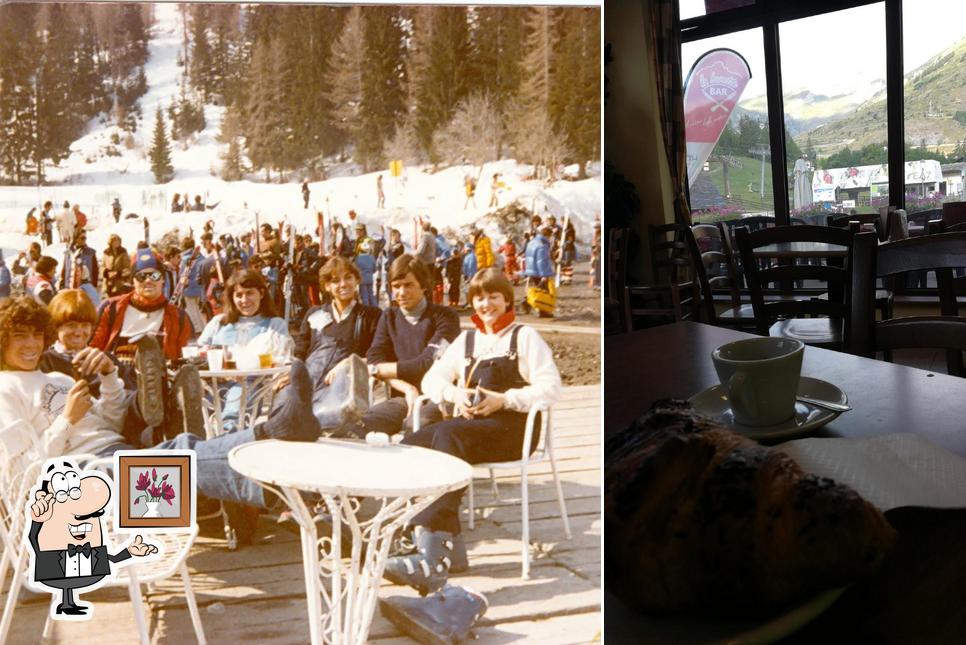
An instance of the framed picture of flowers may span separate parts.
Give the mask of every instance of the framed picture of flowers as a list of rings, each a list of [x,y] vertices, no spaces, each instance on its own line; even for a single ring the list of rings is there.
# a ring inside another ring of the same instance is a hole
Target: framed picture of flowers
[[[191,461],[191,455],[132,454],[128,453],[119,456],[117,460],[118,466],[116,473],[120,528],[156,527],[161,528],[190,528],[194,515],[192,506],[194,501]]]

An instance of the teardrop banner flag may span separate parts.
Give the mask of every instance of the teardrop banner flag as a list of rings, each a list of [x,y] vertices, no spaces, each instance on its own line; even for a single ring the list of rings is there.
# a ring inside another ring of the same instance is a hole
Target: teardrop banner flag
[[[689,182],[693,184],[721,135],[752,75],[746,60],[734,50],[721,48],[710,50],[697,59],[690,71],[685,82],[684,101],[688,173]]]

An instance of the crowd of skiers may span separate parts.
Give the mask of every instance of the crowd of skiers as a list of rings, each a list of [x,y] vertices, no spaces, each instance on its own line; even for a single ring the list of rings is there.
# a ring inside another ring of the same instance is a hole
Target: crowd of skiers
[[[64,202],[63,210],[55,215],[49,200],[38,217],[28,213],[27,232],[44,242],[33,242],[8,268],[0,255],[0,298],[23,291],[46,305],[59,289],[74,288],[84,290],[94,303],[132,291],[135,256],[147,247],[157,256],[164,272],[164,295],[185,308],[196,334],[221,309],[220,300],[227,280],[239,269],[252,269],[264,277],[270,297],[280,311],[284,308],[287,285],[292,321],[323,299],[316,282],[318,270],[330,256],[348,258],[360,272],[360,302],[373,307],[392,300],[387,272],[393,261],[407,251],[399,229],[372,231],[350,210],[347,224],[332,221],[322,238],[263,223],[258,230],[237,235],[218,234],[211,219],[198,239],[191,234],[164,248],[140,240],[135,249],[126,249],[117,234],[112,234],[100,256],[87,243],[87,217],[78,206]],[[466,237],[446,236],[428,221],[421,222],[411,251],[430,268],[432,283],[428,293],[431,302],[457,307],[471,307],[467,293],[469,281],[479,270],[500,266],[513,285],[526,282],[526,297],[517,308],[522,314],[532,311],[543,317],[552,317],[556,299],[556,284],[570,284],[576,255],[576,235],[572,222],[563,230],[552,215],[545,220],[535,214],[519,245],[508,236],[497,249],[484,230],[474,226]],[[62,258],[44,255],[43,248],[53,243],[53,230],[67,247]],[[171,208],[205,209],[199,195],[191,208],[187,195],[175,197]]]

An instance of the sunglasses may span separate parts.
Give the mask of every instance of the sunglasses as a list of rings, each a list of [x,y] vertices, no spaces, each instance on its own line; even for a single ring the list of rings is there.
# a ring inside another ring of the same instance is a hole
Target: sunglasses
[[[139,282],[143,282],[148,280],[155,281],[160,281],[162,278],[162,272],[159,270],[151,270],[149,271],[142,271],[137,273],[133,276],[135,280]]]

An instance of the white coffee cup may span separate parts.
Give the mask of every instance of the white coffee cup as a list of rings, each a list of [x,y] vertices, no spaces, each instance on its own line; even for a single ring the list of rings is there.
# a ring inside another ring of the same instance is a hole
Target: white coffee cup
[[[773,337],[764,337],[737,341],[723,345],[712,352],[712,358],[721,383],[726,392],[736,421],[741,425],[762,427],[781,423],[791,418],[795,412],[795,404],[804,352],[804,344],[797,340]]]
[[[211,371],[223,371],[225,351],[222,349],[209,348],[207,352],[207,359],[210,372]]]

